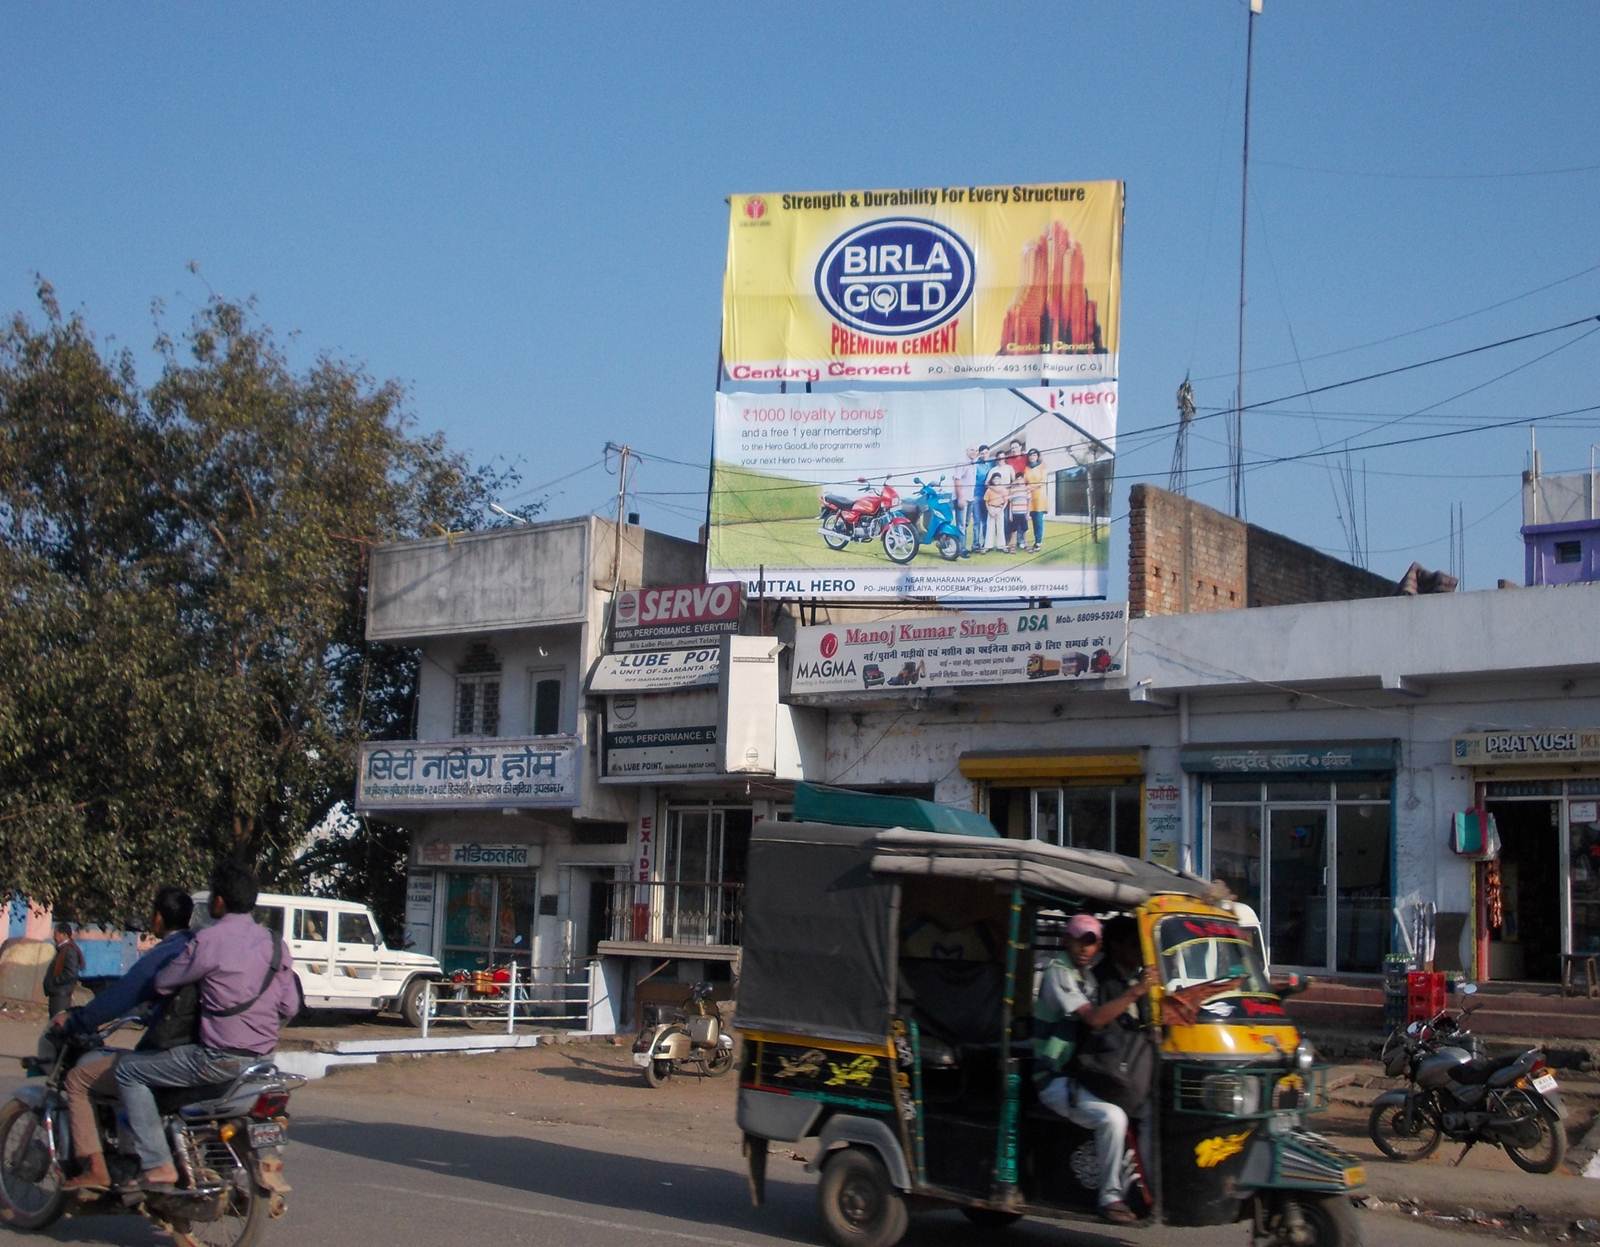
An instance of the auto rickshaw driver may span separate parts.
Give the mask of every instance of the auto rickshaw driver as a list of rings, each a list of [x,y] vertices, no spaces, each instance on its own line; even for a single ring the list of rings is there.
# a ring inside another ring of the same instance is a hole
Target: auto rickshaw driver
[[[1098,1206],[1101,1217],[1114,1224],[1132,1224],[1139,1219],[1125,1201],[1128,1178],[1125,1162],[1129,1118],[1126,1109],[1099,1096],[1071,1074],[1071,1060],[1085,1033],[1109,1028],[1157,982],[1156,970],[1145,966],[1119,994],[1104,990],[1092,970],[1101,953],[1102,924],[1090,914],[1077,914],[1067,923],[1064,951],[1045,968],[1034,1012],[1035,1079],[1039,1102],[1050,1111],[1094,1133],[1096,1165],[1099,1177]]]

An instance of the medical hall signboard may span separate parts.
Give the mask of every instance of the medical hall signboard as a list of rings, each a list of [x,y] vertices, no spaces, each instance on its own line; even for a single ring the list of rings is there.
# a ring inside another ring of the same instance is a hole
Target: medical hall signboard
[[[920,688],[1004,684],[1048,686],[1103,680],[1124,675],[1128,620],[1126,603],[1104,603],[1081,607],[894,618],[865,623],[801,627],[796,632],[790,693],[795,694],[883,691],[913,693]]]
[[[724,285],[723,356],[731,382],[806,382],[1097,381],[1117,377],[1124,189],[1120,181],[731,195],[729,241]]]

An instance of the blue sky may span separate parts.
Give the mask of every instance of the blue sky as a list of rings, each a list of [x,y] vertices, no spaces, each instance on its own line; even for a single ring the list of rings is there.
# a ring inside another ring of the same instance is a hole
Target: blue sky
[[[584,468],[547,490],[551,515],[608,507],[616,484],[597,463],[607,438],[672,458],[704,462],[709,450],[728,192],[1122,178],[1127,186],[1119,511],[1132,479],[1165,480],[1172,440],[1135,431],[1173,420],[1175,386],[1191,372],[1202,412],[1231,401],[1238,268],[1238,168],[1246,11],[1240,0],[1180,4],[570,5],[29,5],[8,10],[0,140],[0,305],[30,308],[36,270],[103,335],[146,349],[154,297],[180,322],[208,291],[256,299],[268,324],[409,384],[415,416],[475,459],[517,459],[530,488]],[[1246,402],[1292,393],[1600,314],[1600,91],[1594,71],[1600,7],[1589,3],[1266,3],[1255,54]],[[1600,336],[1579,328],[1248,415],[1248,458],[1296,455],[1338,438],[1375,442],[1595,405]],[[1517,496],[1529,433],[1517,427],[1365,452],[1364,531],[1374,569],[1397,576],[1413,558],[1446,567],[1451,506],[1465,506],[1469,587],[1523,574]],[[1336,553],[1347,553],[1323,459],[1259,467],[1246,475],[1249,518]],[[646,523],[692,534],[705,472],[647,459],[635,482]],[[1586,465],[1600,412],[1542,424],[1546,470]],[[1190,452],[1201,500],[1225,506],[1220,419],[1197,425]],[[1124,590],[1122,534],[1113,548],[1113,597]]]

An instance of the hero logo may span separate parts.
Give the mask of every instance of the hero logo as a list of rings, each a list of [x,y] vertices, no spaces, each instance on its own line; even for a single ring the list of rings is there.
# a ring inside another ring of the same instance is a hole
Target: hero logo
[[[839,321],[872,334],[905,335],[928,330],[954,317],[972,294],[974,263],[972,251],[963,240],[947,228],[925,220],[903,217],[879,220],[857,227],[838,238],[824,253],[815,272],[815,285],[820,300]]]

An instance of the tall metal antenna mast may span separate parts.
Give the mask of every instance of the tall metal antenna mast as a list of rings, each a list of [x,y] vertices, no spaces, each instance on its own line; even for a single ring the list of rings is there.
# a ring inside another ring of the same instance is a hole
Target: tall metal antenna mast
[[[1187,485],[1187,440],[1191,423],[1197,411],[1191,381],[1187,375],[1178,388],[1176,396],[1179,419],[1169,477],[1168,490],[1173,492],[1186,495]]]
[[[1248,16],[1241,183],[1240,246],[1236,387],[1232,427],[1230,469],[1233,517],[1240,518],[1243,514],[1243,488],[1242,469],[1244,449],[1243,388],[1245,338],[1246,270],[1246,241],[1248,210],[1248,178],[1254,21],[1262,10],[1263,0],[1250,0]]]

